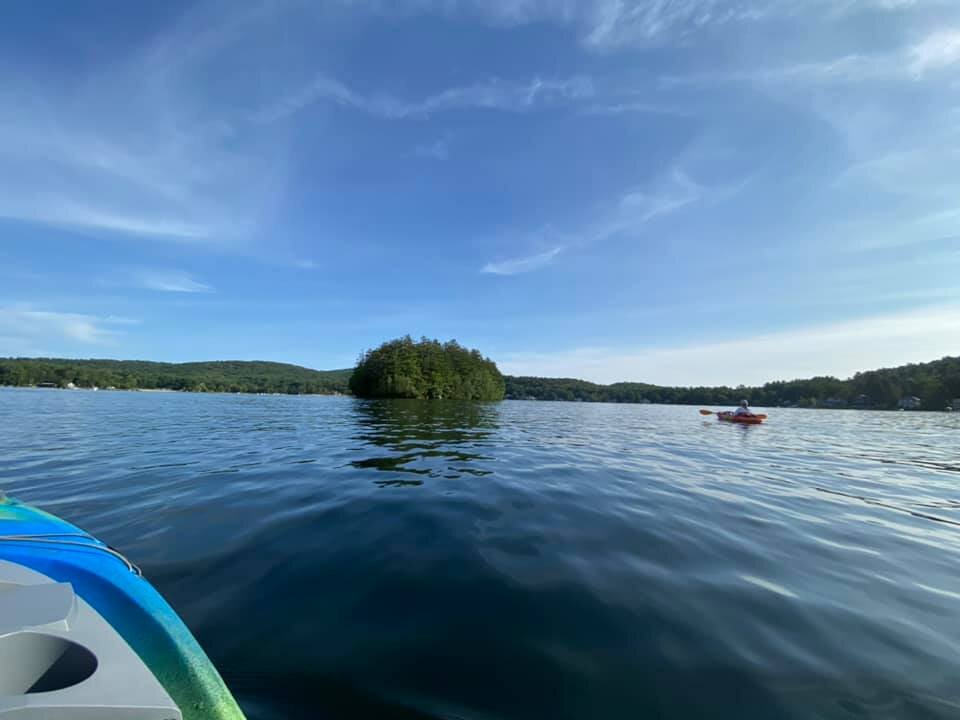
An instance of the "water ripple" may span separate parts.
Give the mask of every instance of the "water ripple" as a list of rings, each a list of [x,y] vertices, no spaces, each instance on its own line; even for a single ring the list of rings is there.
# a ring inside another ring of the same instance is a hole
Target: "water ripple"
[[[960,639],[960,500],[957,443],[960,415],[771,409],[768,424],[745,428],[700,419],[695,408],[510,402],[495,404],[372,402],[335,398],[0,390],[0,483],[4,490],[80,524],[135,559],[190,624],[253,719],[334,717],[519,719],[604,717],[953,718],[960,708],[956,677]]]

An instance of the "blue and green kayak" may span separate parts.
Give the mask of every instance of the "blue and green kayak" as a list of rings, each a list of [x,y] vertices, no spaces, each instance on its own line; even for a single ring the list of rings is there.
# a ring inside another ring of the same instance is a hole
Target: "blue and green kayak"
[[[45,678],[22,677],[0,681],[0,718],[7,712],[16,717],[94,717],[86,712],[100,712],[87,707],[92,688],[108,689],[117,684],[118,704],[138,708],[133,715],[103,711],[100,717],[176,718],[170,700],[184,720],[242,720],[244,715],[214,666],[179,616],[130,561],[105,544],[62,519],[0,494],[0,614],[0,665],[5,655],[15,664],[32,652]],[[94,658],[100,652],[104,656],[91,661],[87,670],[77,670],[85,664],[74,657],[72,673],[82,673],[70,681],[52,679],[58,655],[83,644],[78,653]],[[56,701],[73,710],[53,714],[40,708]],[[125,675],[138,658],[146,669],[137,677]],[[142,689],[143,701],[131,696]],[[110,676],[111,667],[120,671],[116,678]],[[123,652],[133,651],[124,662]],[[97,692],[105,698],[112,693]]]

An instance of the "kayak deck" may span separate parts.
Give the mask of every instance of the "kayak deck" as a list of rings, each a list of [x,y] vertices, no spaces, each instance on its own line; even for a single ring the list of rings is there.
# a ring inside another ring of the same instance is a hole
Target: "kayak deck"
[[[59,582],[17,563],[0,559],[0,669],[0,718],[13,717],[23,720],[44,720],[55,717],[64,720],[120,720],[181,720],[182,713],[159,682],[126,642],[92,607],[76,594],[70,582]]]
[[[60,518],[0,494],[0,558],[33,570],[57,583],[69,583],[78,597],[90,605],[131,647],[181,710],[184,720],[243,720],[243,714],[215,668],[182,620],[132,563],[100,541]]]

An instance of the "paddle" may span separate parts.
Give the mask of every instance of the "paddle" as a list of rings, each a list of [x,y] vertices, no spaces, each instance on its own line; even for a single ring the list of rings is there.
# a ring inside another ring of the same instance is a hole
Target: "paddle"
[[[705,410],[707,409],[700,409],[700,414],[705,416],[717,414],[715,411]],[[768,416],[765,414],[754,414],[753,416],[760,419],[767,419]]]

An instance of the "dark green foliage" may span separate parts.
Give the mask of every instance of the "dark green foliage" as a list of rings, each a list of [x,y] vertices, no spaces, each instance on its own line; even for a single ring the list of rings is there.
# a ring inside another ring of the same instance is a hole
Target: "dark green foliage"
[[[409,336],[385,343],[378,348],[367,352],[360,358],[349,383],[351,391],[358,397],[465,400],[502,400],[505,393],[504,379],[494,363],[475,350],[469,350],[452,341],[445,343],[424,338],[416,343]]]
[[[704,405],[733,405],[745,397],[754,406],[846,407],[892,409],[907,395],[921,398],[923,409],[940,410],[949,405],[954,398],[960,398],[960,357],[947,357],[937,361],[858,373],[848,380],[826,377],[768,383],[760,387],[665,387],[639,383],[619,383],[611,385],[599,385],[580,380],[506,376],[507,397],[516,399],[565,400],[624,403],[647,402]]]
[[[206,392],[230,392],[312,394],[346,393],[350,370],[318,371],[284,363],[233,361],[184,363],[180,364],[139,361],[51,359],[46,358],[0,359],[0,385],[15,385],[22,386],[49,383],[65,388],[70,382],[79,387],[93,387],[125,389],[163,389]]]
[[[644,402],[701,405],[732,405],[746,397],[754,406],[851,407],[894,409],[905,396],[920,397],[923,409],[941,410],[960,396],[960,357],[948,357],[937,361],[858,373],[847,381],[831,377],[772,382],[759,387],[666,387],[640,383],[597,384],[571,379],[501,376],[494,363],[474,351],[468,351],[457,344],[402,338],[365,354],[355,370],[318,371],[282,363],[230,361],[174,364],[142,361],[0,358],[0,385],[27,386],[48,383],[65,388],[70,382],[77,386],[125,389],[161,389],[220,392],[251,392],[304,394],[353,392],[362,397],[385,396],[390,397],[468,399],[500,399],[504,396],[523,399],[633,403]]]

